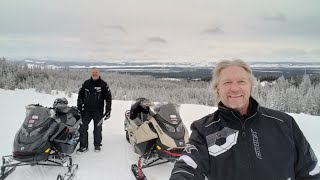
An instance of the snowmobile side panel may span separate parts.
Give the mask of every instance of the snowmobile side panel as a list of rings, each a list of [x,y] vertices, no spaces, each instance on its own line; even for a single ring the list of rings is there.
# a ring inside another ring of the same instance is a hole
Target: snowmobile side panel
[[[133,137],[136,144],[158,138],[158,134],[151,130],[150,125],[149,127],[149,123],[151,123],[152,122],[145,122],[137,128],[135,132]]]

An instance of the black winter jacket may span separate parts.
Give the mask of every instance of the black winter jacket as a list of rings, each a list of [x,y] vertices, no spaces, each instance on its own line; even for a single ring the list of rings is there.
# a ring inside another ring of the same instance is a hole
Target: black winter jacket
[[[224,107],[222,103],[219,104],[218,110],[191,124],[192,135],[182,157],[177,161],[172,172],[170,180],[202,180],[206,177],[210,180],[313,180],[320,180],[320,169],[317,165],[317,159],[310,145],[306,139],[293,118],[287,114],[259,106],[257,102],[252,98],[250,98],[251,114],[247,117],[241,116],[239,112],[234,111]]]
[[[103,112],[105,110],[106,113],[110,112],[111,110],[112,97],[109,89],[108,84],[99,77],[99,79],[94,81],[92,78],[85,81],[79,91],[78,96],[77,105],[79,110],[82,111],[99,111]],[[106,104],[104,106],[104,104],[106,100]]]

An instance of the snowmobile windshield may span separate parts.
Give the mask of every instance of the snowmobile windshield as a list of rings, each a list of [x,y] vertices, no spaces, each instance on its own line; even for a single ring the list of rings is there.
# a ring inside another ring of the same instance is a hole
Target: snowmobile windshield
[[[37,106],[31,106],[33,107],[28,106],[27,109],[27,115],[24,121],[23,126],[25,127],[26,131],[30,132],[36,129],[41,126],[43,126],[43,124],[47,122],[48,118],[50,118],[50,113],[48,109],[39,105]]]
[[[156,113],[154,116],[155,120],[156,120],[163,131],[169,136],[174,139],[181,139],[184,137],[185,133],[184,125],[183,124],[180,115],[178,111],[178,105],[171,103],[160,103],[154,109]]]
[[[56,113],[67,113],[70,109],[69,105],[68,107],[68,102],[66,98],[57,98],[54,102],[53,107]]]
[[[164,124],[170,123],[168,124],[176,125],[180,123],[181,122],[181,118],[178,109],[179,106],[177,104],[169,103],[159,103],[154,109],[157,114],[168,123],[166,123]]]

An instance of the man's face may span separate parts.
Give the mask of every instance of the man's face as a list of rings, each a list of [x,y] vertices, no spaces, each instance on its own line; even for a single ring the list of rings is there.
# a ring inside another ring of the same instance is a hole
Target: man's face
[[[231,66],[224,69],[220,72],[220,78],[218,82],[218,90],[219,96],[223,104],[227,107],[239,111],[242,115],[247,113],[248,108],[251,89],[251,82],[249,78],[249,74],[241,67],[235,66]]]
[[[95,80],[99,79],[100,73],[99,69],[92,69],[91,72],[91,76],[93,80]]]

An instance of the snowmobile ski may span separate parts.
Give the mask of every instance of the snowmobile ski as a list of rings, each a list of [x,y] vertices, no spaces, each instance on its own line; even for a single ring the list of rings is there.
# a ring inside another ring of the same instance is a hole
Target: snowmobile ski
[[[145,175],[142,171],[141,167],[137,166],[139,165],[133,164],[131,165],[131,169],[136,179],[137,180],[147,180],[146,176]]]
[[[15,167],[9,167],[11,168],[5,167],[1,167],[1,173],[0,180],[3,180],[9,175],[17,168]]]
[[[158,165],[170,162],[169,160],[164,160],[165,159],[159,158],[156,159],[149,163],[142,165],[141,168],[142,169]],[[163,160],[165,161],[160,161],[158,160]]]
[[[68,167],[68,172],[67,172],[63,175],[59,174],[57,177],[57,180],[72,180],[74,178],[75,174],[75,173],[78,169],[78,164],[72,164],[72,165]]]
[[[159,156],[155,150],[151,151],[150,151],[143,155],[139,157],[138,164],[141,164],[141,169],[142,169],[154,166],[165,163],[170,162],[168,159],[163,158]],[[153,147],[152,149],[154,149]]]
[[[51,155],[49,156],[50,158],[43,162],[29,163],[19,162],[15,162],[12,155],[8,155],[10,156],[3,156],[2,159],[1,173],[0,180],[3,180],[8,176],[19,166],[26,166],[30,165],[32,166],[37,165],[50,166],[63,167],[67,167],[68,171],[63,175],[59,174],[57,177],[57,180],[72,180],[78,168],[78,164],[74,164],[72,163],[72,159],[70,155]]]
[[[12,156],[3,156],[2,159],[2,164],[1,169],[0,180],[3,180],[9,175],[16,169],[16,166],[10,166],[10,164],[13,160]]]

